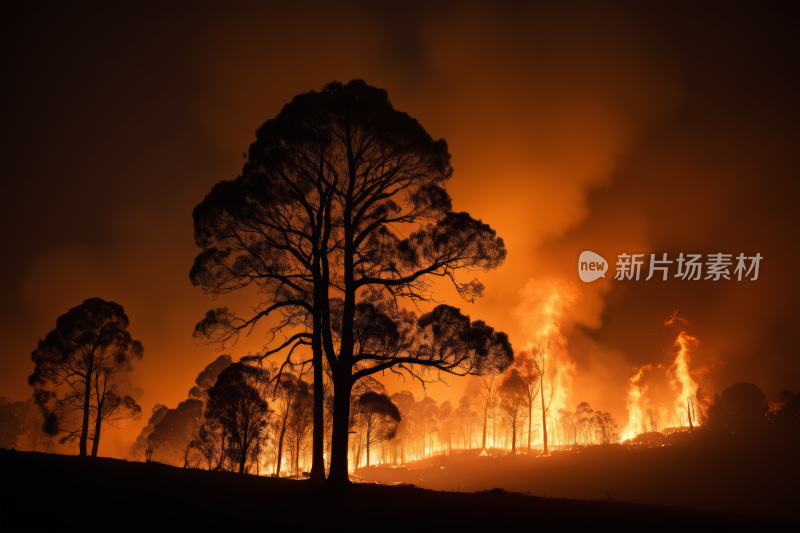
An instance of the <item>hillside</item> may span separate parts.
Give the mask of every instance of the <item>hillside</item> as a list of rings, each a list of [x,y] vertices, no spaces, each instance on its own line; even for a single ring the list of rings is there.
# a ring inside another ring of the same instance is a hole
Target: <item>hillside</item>
[[[159,464],[136,463],[106,458],[93,459],[6,450],[0,450],[3,493],[0,505],[0,531],[104,529],[172,531],[233,531],[246,527],[286,527],[305,530],[314,525],[346,526],[356,530],[432,530],[444,527],[471,530],[484,527],[502,528],[528,524],[536,528],[549,526],[568,527],[607,525],[615,527],[684,527],[688,525],[748,525],[762,527],[771,523],[766,519],[633,503],[610,501],[561,499],[511,494],[440,492],[410,487],[358,484],[347,490],[332,493],[309,487],[306,482],[197,470],[187,470]]]

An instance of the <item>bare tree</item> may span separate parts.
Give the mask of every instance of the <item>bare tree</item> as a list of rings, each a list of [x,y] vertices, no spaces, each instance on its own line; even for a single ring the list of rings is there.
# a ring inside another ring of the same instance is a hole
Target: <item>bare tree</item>
[[[483,426],[482,449],[486,450],[487,436],[487,432],[489,416],[495,398],[496,386],[498,376],[495,372],[480,376],[473,377],[469,383],[465,392],[470,399],[471,404],[479,408],[483,414]]]

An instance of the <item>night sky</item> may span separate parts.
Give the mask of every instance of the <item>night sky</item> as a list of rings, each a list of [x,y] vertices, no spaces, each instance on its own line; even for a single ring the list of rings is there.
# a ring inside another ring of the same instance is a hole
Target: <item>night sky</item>
[[[192,328],[208,309],[224,305],[246,310],[254,295],[238,294],[215,301],[190,284],[188,273],[195,255],[190,211],[218,181],[237,177],[256,128],[297,94],[356,77],[387,90],[395,107],[418,119],[433,137],[448,140],[455,172],[448,186],[456,208],[489,223],[505,240],[509,255],[503,268],[481,276],[486,296],[473,305],[460,302],[454,290],[441,286],[442,299],[508,333],[515,348],[527,343],[519,291],[557,281],[572,284],[582,295],[561,326],[576,366],[573,395],[617,416],[624,428],[627,379],[643,364],[670,366],[674,332],[663,325],[676,308],[691,324],[687,330],[699,340],[693,363],[710,366],[704,387],[712,394],[738,381],[755,382],[772,400],[782,388],[800,393],[798,194],[800,151],[796,20],[781,3],[730,2],[598,3],[594,2],[484,3],[448,2],[322,3],[240,4],[201,8],[197,4],[16,6],[5,9],[2,222],[4,259],[0,264],[0,395],[19,400],[29,398],[30,353],[65,311],[94,295],[123,304],[131,321],[130,332],[145,345],[145,356],[128,376],[146,414],[156,402],[173,407],[184,398],[198,372],[219,355],[192,341]],[[762,254],[758,281],[613,281],[613,265],[606,279],[584,285],[577,277],[577,257],[589,249],[614,262],[619,253]],[[146,419],[110,433],[104,454],[123,456]],[[429,387],[433,398],[458,400],[466,381]],[[227,352],[236,358],[262,347],[256,332]],[[385,378],[389,392],[407,388],[422,396],[421,387]]]

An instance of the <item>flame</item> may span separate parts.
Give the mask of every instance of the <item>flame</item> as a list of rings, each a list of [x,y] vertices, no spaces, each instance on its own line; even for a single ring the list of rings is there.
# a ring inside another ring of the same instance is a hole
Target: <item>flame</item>
[[[680,327],[674,346],[678,349],[678,353],[673,363],[667,370],[667,374],[670,380],[670,384],[676,394],[674,408],[674,417],[675,425],[680,427],[697,425],[704,412],[704,407],[698,400],[698,394],[699,385],[696,379],[709,370],[707,366],[700,367],[699,371],[692,372],[690,368],[691,358],[691,349],[700,343],[696,338],[685,331],[684,327],[690,325],[689,321],[679,316],[677,309],[665,323],[666,326],[673,325]]]
[[[622,434],[622,440],[630,440],[634,438],[638,435],[647,432],[647,424],[646,420],[648,405],[646,394],[649,388],[649,382],[644,381],[644,372],[652,370],[652,364],[646,364],[639,368],[635,374],[629,380],[627,407],[629,419],[626,427]]]
[[[516,311],[529,338],[525,349],[540,356],[540,367],[543,371],[543,382],[545,402],[548,406],[546,420],[548,431],[548,445],[567,445],[571,443],[570,438],[557,432],[557,418],[559,411],[572,413],[572,382],[576,367],[567,349],[567,340],[560,331],[567,311],[572,308],[580,297],[580,293],[574,285],[559,280],[538,285],[531,280],[521,292],[522,302]],[[538,443],[542,444],[542,431],[537,434]]]

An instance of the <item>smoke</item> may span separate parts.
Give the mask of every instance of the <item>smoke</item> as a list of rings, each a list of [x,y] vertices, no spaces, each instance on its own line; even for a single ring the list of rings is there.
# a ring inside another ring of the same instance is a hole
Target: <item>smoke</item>
[[[197,250],[192,240],[191,211],[217,181],[236,177],[255,129],[295,95],[332,81],[358,78],[387,89],[393,103],[450,146],[455,174],[448,186],[455,207],[489,223],[505,240],[509,258],[499,271],[480,274],[486,297],[464,311],[508,333],[515,348],[523,348],[529,335],[514,313],[523,287],[557,281],[577,284],[581,295],[559,323],[575,368],[572,390],[583,399],[623,416],[630,370],[657,360],[675,341],[664,337],[662,319],[678,306],[694,319],[693,334],[703,341],[691,354],[698,366],[719,357],[726,365],[714,371],[705,387],[715,391],[741,379],[758,383],[771,398],[778,390],[800,388],[796,335],[798,284],[792,281],[800,256],[792,240],[798,110],[796,81],[789,79],[791,20],[777,10],[760,20],[760,39],[740,30],[753,19],[749,9],[726,5],[729,25],[720,25],[716,8],[579,2],[566,4],[422,3],[403,6],[309,2],[302,5],[252,4],[229,10],[168,7],[155,16],[143,9],[105,24],[101,14],[73,9],[19,14],[11,39],[33,44],[9,63],[10,100],[17,102],[7,117],[7,173],[15,178],[0,210],[13,260],[4,262],[0,290],[7,302],[0,325],[0,391],[15,399],[30,396],[25,380],[33,368],[27,356],[59,315],[91,295],[119,302],[129,315],[133,337],[144,342],[145,356],[130,374],[131,385],[144,390],[139,403],[147,410],[157,401],[177,406],[209,352],[191,340],[193,326],[211,306],[245,310],[258,299],[254,293],[231,294],[214,301],[191,286],[187,274]],[[765,257],[758,283],[611,282],[614,272],[588,285],[578,282],[574,265],[584,249],[599,253],[613,264],[617,253],[759,253]],[[145,421],[105,433],[101,452],[123,456]],[[429,394],[455,403],[467,382],[430,385]],[[230,351],[234,358],[262,349],[258,330]],[[55,124],[69,124],[70,131],[43,149],[37,140]],[[424,395],[418,384],[383,378],[389,394],[407,388]],[[439,298],[464,308],[453,288],[439,284]]]
[[[157,402],[152,410],[152,415],[131,448],[131,454],[135,460],[145,460],[145,450],[153,449],[153,459],[162,462],[177,464],[182,457],[188,443],[193,438],[192,434],[199,426],[208,392],[214,385],[220,373],[233,363],[230,355],[222,354],[200,372],[195,380],[196,385],[189,390],[189,398],[181,402],[173,410]]]

